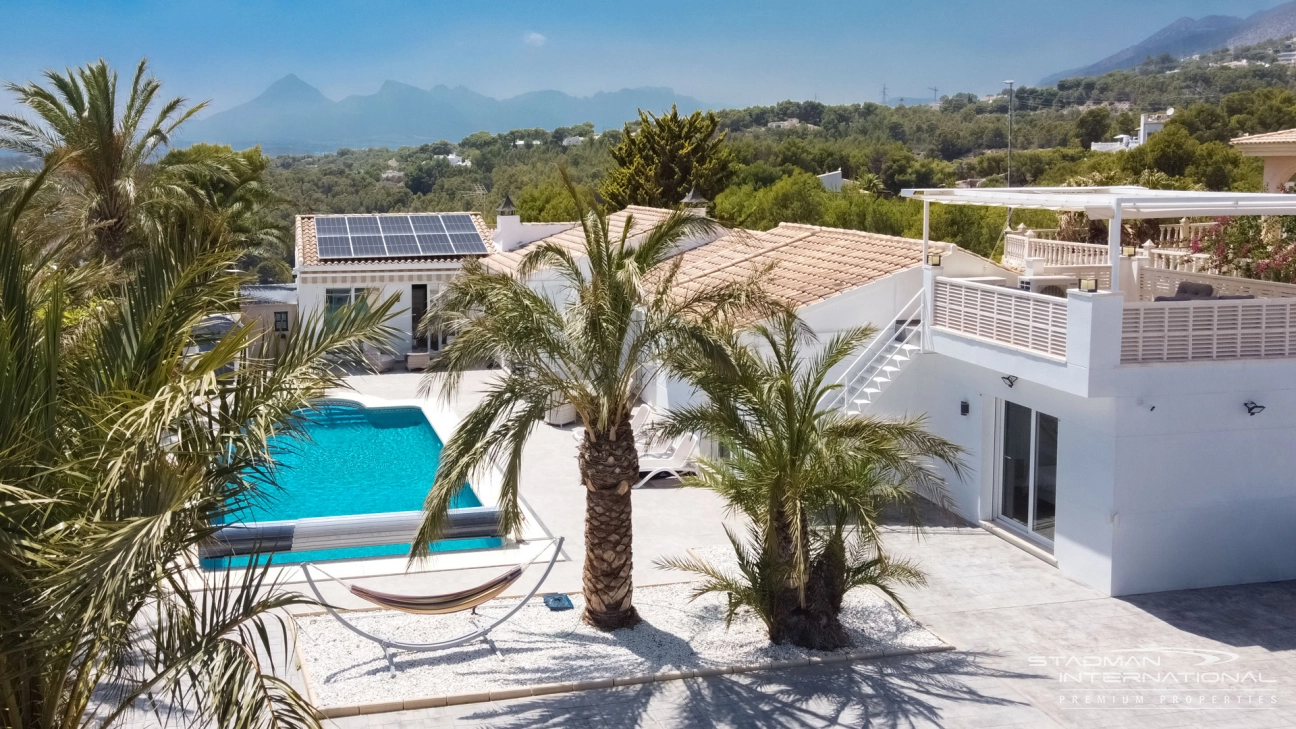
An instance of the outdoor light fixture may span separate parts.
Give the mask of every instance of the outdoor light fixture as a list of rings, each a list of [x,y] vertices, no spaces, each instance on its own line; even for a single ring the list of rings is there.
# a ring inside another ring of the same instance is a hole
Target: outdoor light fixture
[[[1007,375],[1000,378],[1009,388],[1013,388],[1018,380],[1017,376]]]
[[[1246,401],[1244,404],[1249,416],[1254,416],[1265,410],[1265,406],[1257,404],[1253,401]]]
[[[1089,276],[1087,277],[1080,277],[1078,282],[1079,290],[1082,292],[1092,293],[1098,291],[1098,281],[1096,276]]]
[[[963,416],[967,416],[970,411],[970,406],[968,401],[965,400],[960,402],[960,414]]]
[[[941,254],[933,252],[927,254],[926,263],[928,266],[937,267],[941,266]]]
[[[1134,246],[1123,246],[1121,249],[1122,256],[1129,257],[1134,257],[1137,252],[1137,248]]]

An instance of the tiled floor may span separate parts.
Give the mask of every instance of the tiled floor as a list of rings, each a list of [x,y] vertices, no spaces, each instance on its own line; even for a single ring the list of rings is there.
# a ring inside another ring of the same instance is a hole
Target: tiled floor
[[[1112,599],[1066,578],[1052,568],[979,528],[940,528],[917,540],[907,532],[887,535],[893,551],[921,560],[929,574],[929,586],[905,594],[910,608],[921,621],[960,649],[956,652],[850,664],[692,680],[334,720],[336,727],[673,727],[995,727],[1049,728],[1296,727],[1296,582],[1191,591]],[[1219,683],[1210,675],[1173,683],[1080,681],[1063,683],[1058,675],[1085,673],[1140,673],[1161,678],[1177,673],[1229,673],[1276,682]],[[1223,651],[1217,664],[1198,668],[1199,656],[1129,649],[1147,648]],[[1065,662],[1098,660],[1118,665],[1083,669]],[[1097,705],[1094,701],[1131,700],[1142,695],[1141,705]],[[1205,705],[1185,707],[1184,700],[1205,700]],[[1239,709],[1238,696],[1252,704]]]

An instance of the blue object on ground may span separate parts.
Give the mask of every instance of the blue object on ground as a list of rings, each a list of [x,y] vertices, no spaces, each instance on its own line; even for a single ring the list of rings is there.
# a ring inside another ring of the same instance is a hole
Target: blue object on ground
[[[544,596],[544,604],[552,611],[560,611],[573,609],[573,604],[568,595],[559,593],[549,594]]]

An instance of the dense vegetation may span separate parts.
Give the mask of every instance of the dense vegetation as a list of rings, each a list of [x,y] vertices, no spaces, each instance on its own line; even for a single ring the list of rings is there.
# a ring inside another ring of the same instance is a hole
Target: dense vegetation
[[[239,308],[240,286],[253,278],[236,267],[278,235],[262,216],[271,198],[260,185],[265,159],[258,150],[241,153],[205,145],[163,155],[170,135],[189,115],[183,99],[159,99],[160,85],[141,62],[123,94],[115,72],[103,61],[65,73],[49,72],[44,83],[12,87],[28,116],[0,116],[0,146],[36,157],[41,167],[0,176],[0,571],[0,728],[57,729],[114,725],[149,705],[157,722],[235,728],[320,726],[305,698],[274,673],[283,656],[284,608],[304,601],[269,579],[268,567],[210,573],[199,568],[198,553],[222,523],[250,502],[273,498],[269,443],[295,427],[296,413],[343,379],[338,366],[361,362],[362,347],[383,347],[393,333],[383,325],[395,300],[343,307],[335,316],[308,318],[282,339],[227,318]],[[210,328],[221,321],[230,326],[218,336]]]

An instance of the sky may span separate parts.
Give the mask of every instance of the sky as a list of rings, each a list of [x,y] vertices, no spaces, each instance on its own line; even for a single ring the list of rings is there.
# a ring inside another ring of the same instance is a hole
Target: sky
[[[884,83],[892,98],[931,98],[933,86],[941,93],[998,91],[1006,78],[1031,85],[1050,73],[1085,65],[1137,42],[1181,16],[1246,15],[1278,5],[1280,0],[929,0],[925,2],[800,0],[779,3],[744,0],[579,3],[557,0],[534,2],[347,1],[122,0],[92,2],[0,0],[0,79],[25,83],[44,71],[104,58],[128,72],[145,55],[167,94],[209,101],[212,112],[250,100],[278,78],[293,72],[331,98],[373,93],[388,79],[423,87],[461,85],[498,98],[549,88],[577,95],[642,86],[667,86],[718,108],[772,103],[782,99],[817,99],[828,104],[880,101]],[[0,110],[13,110],[11,96],[2,94]]]

